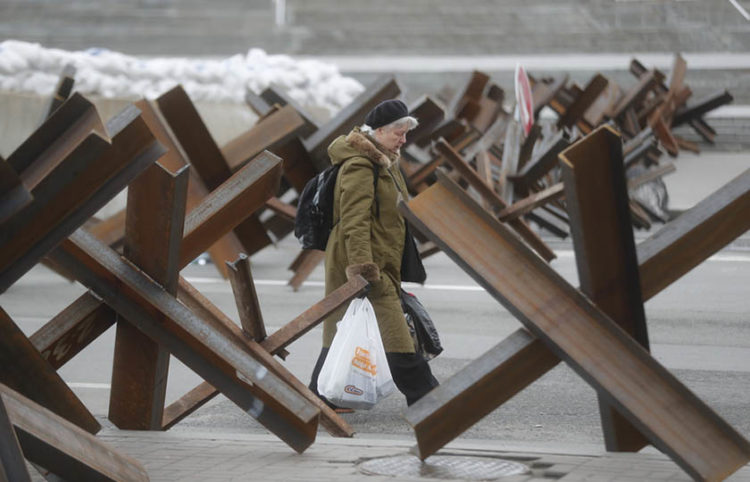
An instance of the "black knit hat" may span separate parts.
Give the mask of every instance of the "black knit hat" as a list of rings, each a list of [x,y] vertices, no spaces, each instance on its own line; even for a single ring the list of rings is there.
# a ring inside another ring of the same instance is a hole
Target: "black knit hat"
[[[369,126],[373,129],[377,129],[409,115],[407,106],[401,101],[396,99],[392,99],[381,102],[368,113],[365,117],[365,124]]]

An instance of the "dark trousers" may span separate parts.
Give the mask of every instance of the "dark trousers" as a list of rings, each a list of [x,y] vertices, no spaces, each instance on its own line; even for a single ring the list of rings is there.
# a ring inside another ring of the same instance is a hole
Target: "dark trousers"
[[[406,396],[407,405],[411,405],[439,384],[433,375],[427,361],[418,353],[390,353],[386,352],[386,356],[392,377],[398,390]],[[319,394],[317,388],[317,379],[329,350],[324,347],[321,351],[313,371],[309,386],[310,390],[326,402],[331,408],[337,408]]]

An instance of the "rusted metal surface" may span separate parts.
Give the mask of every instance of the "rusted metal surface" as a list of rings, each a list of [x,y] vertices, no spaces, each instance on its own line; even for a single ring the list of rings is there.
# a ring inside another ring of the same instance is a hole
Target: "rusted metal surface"
[[[466,79],[465,82],[458,92],[454,95],[446,109],[448,115],[458,118],[463,118],[470,122],[472,117],[470,114],[476,111],[477,104],[481,98],[490,78],[486,73],[474,70]]]
[[[750,444],[688,390],[578,291],[533,254],[500,223],[482,209],[459,188],[441,180],[407,204],[401,203],[402,212],[415,227],[426,234],[550,348],[642,431],[652,443],[667,454],[693,477],[719,480],[730,474],[750,460]]]
[[[628,180],[627,185],[628,189],[632,189],[662,177],[668,174],[676,171],[676,166],[671,162],[666,162],[654,168],[648,170],[639,176]]]
[[[0,225],[32,202],[32,196],[28,189],[24,186],[19,176],[6,160],[0,157]]]
[[[63,69],[53,90],[53,93],[47,104],[47,106],[44,110],[45,114],[45,119],[54,113],[71,95],[75,80],[76,67],[71,64],[66,64]]]
[[[282,166],[285,178],[289,183],[298,193],[302,192],[307,181],[316,175],[318,171],[313,163],[310,155],[300,139],[298,138],[293,138],[283,145],[276,148],[273,152],[284,160]]]
[[[229,277],[237,308],[243,330],[255,341],[260,342],[266,338],[266,332],[262,314],[250,267],[249,258],[245,255],[240,255],[238,259],[231,263],[227,262]]]
[[[182,87],[179,85],[158,97],[157,102],[160,111],[190,162],[196,168],[209,191],[211,191],[223,183],[231,174],[219,147],[211,135],[194,105]]]
[[[183,396],[165,408],[162,423],[162,429],[166,431],[197,410],[220,393],[220,392],[207,382],[203,382]]]
[[[560,359],[540,341],[525,329],[520,329],[470,363],[410,407],[405,414],[407,421],[416,431],[418,456],[423,460],[436,452],[499,406],[521,391],[559,363]]]
[[[212,192],[232,177],[233,169],[228,163],[184,89],[179,85],[156,99],[160,110],[195,170],[207,189]],[[242,245],[242,251],[250,255],[272,242],[263,228],[257,215],[251,211],[242,217],[234,227],[234,231]],[[260,152],[265,144],[248,146],[238,144],[238,148],[243,146],[249,150],[244,151],[240,149],[234,154],[247,160],[256,153]],[[236,259],[239,252],[234,252],[229,258],[216,260],[223,271],[224,261]],[[231,240],[226,244],[233,245],[235,240]],[[243,166],[236,165],[235,170]],[[258,142],[265,142],[261,137]]]
[[[584,139],[562,152],[560,158],[567,207],[570,220],[580,289],[601,310],[645,348],[649,349],[648,334],[639,278],[638,265],[630,217],[629,203],[622,157],[622,142],[620,136],[608,126],[601,126]],[[608,451],[637,451],[649,444],[648,440],[600,396],[599,402],[605,445]]]
[[[445,113],[442,106],[429,96],[423,96],[412,103],[409,107],[410,116],[414,117],[419,121],[419,125],[407,133],[405,146],[413,143],[432,132],[442,123],[445,117]]]
[[[498,212],[498,219],[504,222],[509,222],[553,200],[562,198],[564,193],[564,187],[562,183],[558,183],[537,193],[532,194],[520,200]]]
[[[88,291],[82,295],[71,304],[59,313],[29,338],[31,342],[45,360],[56,370],[60,368],[113,325],[115,321],[116,314],[97,297]]]
[[[249,163],[214,191],[189,213],[185,223],[184,236],[180,256],[180,265],[184,266],[208,248],[220,236],[228,232],[264,204],[266,200],[273,196],[278,188],[281,175],[281,163],[279,158],[266,151]]]
[[[270,198],[265,202],[265,206],[275,212],[276,214],[293,223],[295,219],[297,208],[291,204],[286,203],[282,201],[278,198],[274,196]]]
[[[564,112],[559,118],[557,123],[558,127],[565,127],[569,128],[575,125],[580,125],[585,113],[602,93],[604,92],[608,85],[608,81],[602,74],[597,74],[590,79],[583,91]],[[583,132],[586,132],[591,128],[589,127]],[[586,126],[589,124],[584,121],[583,122]]]
[[[639,244],[637,249],[644,300],[649,299],[750,228],[750,169],[741,174],[692,208],[664,226],[648,239]]]
[[[745,214],[750,210],[750,175],[749,170],[664,227],[652,237],[637,246],[642,299],[646,301],[750,228],[750,217]],[[414,414],[411,409],[406,414],[431,433],[420,444],[420,451],[425,457],[438,450],[503,402],[496,402],[483,392],[482,383],[508,388],[500,391],[506,400],[539,377],[538,373],[544,373],[556,365],[550,358],[554,356],[540,339],[528,340],[529,348],[521,347],[501,363],[506,366],[490,367],[525,379],[516,390],[513,384],[506,384],[506,378],[489,375],[484,364],[472,362],[458,375],[449,379],[428,395]],[[442,425],[445,429],[432,432],[433,424]],[[463,409],[467,404],[471,405],[471,410]],[[502,350],[500,345],[492,350]],[[456,395],[457,402],[450,401]]]
[[[31,482],[30,474],[27,469],[23,454],[16,435],[15,430],[10,419],[1,395],[0,397],[0,482]]]
[[[108,247],[98,241],[85,231],[79,230],[63,242],[51,255],[56,261],[75,274],[78,280],[98,294],[108,305],[150,337],[160,343],[190,368],[295,450],[302,453],[314,440],[317,430],[319,410],[247,352],[243,338],[229,331],[221,324],[196,314]]]
[[[304,312],[296,318],[276,331],[260,343],[262,347],[272,354],[276,354],[320,323],[327,316],[336,309],[345,304],[364,292],[368,284],[362,277],[356,276]]]
[[[685,123],[696,119],[700,119],[701,116],[710,111],[733,101],[733,96],[726,90],[719,91],[709,95],[702,99],[677,111],[673,119],[671,127],[676,127]]]
[[[25,335],[0,306],[0,383],[4,384],[74,423],[83,429],[96,434],[101,428],[100,424],[52,367],[47,363]]]
[[[245,91],[245,103],[260,117],[268,115],[272,104],[270,104],[264,99],[260,95],[256,94],[253,90],[248,87]]]
[[[547,82],[532,80],[532,93],[534,113],[534,117],[538,118],[540,111],[552,101],[565,86],[568,81],[568,74],[564,74]]]
[[[338,136],[346,133],[354,127],[362,123],[366,114],[380,102],[389,99],[397,98],[400,93],[400,89],[395,79],[391,74],[377,79],[349,104],[345,107],[332,119],[321,127],[313,134],[303,142],[306,149],[311,155],[312,161],[318,171],[325,169],[330,163],[327,154],[327,149],[331,142]]]
[[[300,381],[258,343],[244,336],[240,328],[214,305],[202,294],[183,279],[180,280],[179,300],[197,315],[219,329],[231,333],[238,339],[242,340],[244,349],[270,371],[288,383],[291,387],[316,406],[320,410],[322,426],[333,436],[346,437],[352,436],[354,432],[352,428],[317,396],[310,391],[307,386]]]
[[[113,134],[111,144],[96,134],[91,134],[49,174],[50,182],[43,183],[33,190],[34,201],[5,224],[0,235],[0,293],[6,289],[51,249],[81,225],[118,193],[140,173],[164,153],[164,148],[156,141],[148,128],[139,116],[140,112],[135,107],[129,106],[108,122],[107,131]],[[64,108],[60,108],[50,119],[54,119]]]
[[[60,162],[68,156],[83,142],[93,134],[103,139],[107,139],[107,132],[93,104],[77,93],[69,99],[51,116],[44,121],[10,156],[8,161],[11,166],[20,176],[28,189],[34,191],[40,182],[55,169]]]
[[[281,107],[287,106],[291,106],[304,121],[304,126],[296,132],[302,138],[307,138],[319,128],[319,123],[313,119],[313,116],[309,113],[280,87],[276,85],[271,85],[261,92],[260,97],[269,105],[277,105]]]
[[[437,150],[442,154],[448,163],[459,172],[462,177],[481,195],[483,199],[491,203],[494,212],[498,212],[508,207],[507,204],[497,193],[480,178],[474,169],[470,167],[466,161],[444,140],[440,140],[436,146]],[[522,219],[517,218],[509,221],[509,225],[545,260],[550,261],[556,257],[554,253]]]
[[[72,424],[29,399],[0,384],[0,398],[5,406],[10,420],[16,430],[19,443],[27,460],[49,471],[63,480],[87,480],[145,482],[149,480],[147,473],[141,464],[134,459],[116,451],[92,435]]]
[[[639,82],[627,92],[614,108],[613,114],[613,118],[616,119],[626,114],[626,112],[639,102],[646,96],[648,92],[658,84],[660,80],[655,70],[652,70],[647,72],[639,78]],[[640,129],[636,129],[636,133]]]
[[[189,163],[187,155],[180,144],[174,137],[170,129],[160,113],[151,102],[143,100],[135,103],[142,111],[144,120],[160,142],[168,148],[168,152],[159,160],[160,164],[173,173],[177,172]],[[222,237],[217,239],[207,250],[214,264],[222,275],[226,277],[224,261],[234,259],[243,249],[242,244],[233,232],[229,232]],[[198,205],[210,193],[203,181],[199,176],[197,170],[191,165],[189,177],[186,209],[188,213]],[[124,230],[124,220],[122,225]]]
[[[294,291],[297,291],[302,284],[317,266],[325,260],[325,252],[317,250],[303,250],[290,268],[294,273],[294,274],[287,284],[292,287]]]
[[[120,246],[125,236],[125,224],[126,210],[124,209],[119,211],[108,218],[101,221],[87,228],[91,233],[107,245],[114,247]]]
[[[306,123],[292,105],[287,105],[272,114],[262,119],[250,129],[229,142],[221,148],[221,152],[231,172],[235,172],[266,149],[272,151],[275,147],[281,145],[299,133]]]
[[[174,174],[158,164],[153,164],[128,187],[126,231],[123,253],[126,258],[163,287],[166,292],[175,295],[179,273],[179,256],[184,224],[189,168],[185,166]],[[119,428],[137,430],[158,430],[162,428],[162,422],[169,368],[169,352],[130,323],[127,319],[118,318],[114,350],[112,378],[108,418]]]
[[[557,155],[571,144],[563,130],[556,133],[546,149],[534,158],[529,161],[517,174],[512,177],[516,190],[523,193],[527,192],[532,185],[546,174],[557,165]]]

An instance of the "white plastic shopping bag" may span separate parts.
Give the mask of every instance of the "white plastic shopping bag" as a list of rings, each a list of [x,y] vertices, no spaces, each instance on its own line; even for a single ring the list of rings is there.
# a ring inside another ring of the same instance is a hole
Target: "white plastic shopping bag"
[[[357,298],[351,302],[343,318],[337,325],[337,331],[318,377],[318,392],[336,406],[358,409],[370,409],[381,399],[391,394],[395,388],[387,362],[373,307],[367,298]]]

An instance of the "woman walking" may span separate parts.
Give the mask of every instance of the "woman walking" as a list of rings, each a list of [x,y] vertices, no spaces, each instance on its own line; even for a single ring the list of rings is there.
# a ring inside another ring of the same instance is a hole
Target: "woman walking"
[[[399,100],[387,100],[379,104],[365,116],[365,124],[334,140],[327,150],[333,165],[341,163],[335,188],[333,217],[334,223],[326,248],[325,275],[326,294],[330,294],[353,276],[360,275],[371,283],[367,297],[374,307],[392,377],[396,386],[405,396],[409,406],[439,384],[426,361],[415,349],[400,303],[401,267],[406,231],[405,221],[396,208],[399,199],[407,197],[406,185],[399,169],[400,149],[406,140],[406,133],[417,126],[417,120],[409,116],[407,106]],[[317,394],[317,378],[336,331],[336,323],[342,318],[346,307],[342,307],[330,315],[324,322],[323,347],[313,372],[310,389]]]

